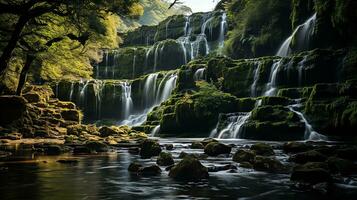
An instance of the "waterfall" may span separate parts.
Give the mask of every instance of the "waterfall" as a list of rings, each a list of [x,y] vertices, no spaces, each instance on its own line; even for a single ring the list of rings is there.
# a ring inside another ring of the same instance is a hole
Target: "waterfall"
[[[109,58],[109,52],[107,49],[105,52],[105,76],[108,77],[108,72]]]
[[[205,79],[204,78],[204,76],[205,68],[200,68],[199,70],[198,68],[194,74],[194,80],[196,81]]]
[[[177,74],[167,74],[161,81],[159,85],[157,85],[157,80],[159,73],[154,73],[156,74],[150,74],[146,79],[144,86],[143,95],[144,95],[143,99],[145,104],[145,108],[140,113],[131,115],[126,119],[119,123],[122,125],[137,126],[142,124],[146,121],[148,112],[151,112],[154,107],[160,105],[163,101],[167,100],[176,86],[177,76]],[[163,87],[162,91],[160,91],[161,86],[162,87]]]
[[[307,140],[327,140],[327,137],[320,134],[314,131],[312,127],[308,122],[304,115],[300,112],[295,109],[298,108],[302,106],[299,102],[298,104],[290,105],[288,106],[289,110],[295,113],[300,117],[302,123],[303,122],[305,124],[305,128],[304,139]]]
[[[159,104],[166,100],[167,99],[168,99],[171,94],[173,90],[176,86],[177,75],[176,74],[172,74],[168,80],[166,81],[165,85],[161,94],[160,101],[156,103]]]
[[[305,56],[302,61],[301,60],[298,64],[298,82],[299,86],[302,86],[303,76],[303,70],[305,65],[306,59],[307,61],[307,56]]]
[[[143,99],[145,104],[146,108],[151,107],[155,102],[156,87],[157,81],[158,73],[154,73],[156,74],[151,74],[148,76],[147,77],[144,86],[143,94],[145,95]]]
[[[136,50],[138,49],[134,48],[133,53],[134,54],[133,57],[132,74],[132,78],[135,78],[135,73],[136,61],[136,56],[137,58],[136,54]]]
[[[170,18],[165,25],[166,35],[166,40],[168,37],[168,29],[169,25],[172,20],[172,18]]]
[[[71,82],[70,93],[69,97],[69,101],[72,101],[74,89],[74,82]]]
[[[96,80],[95,84],[93,85],[95,86],[94,89],[96,100],[95,104],[96,108],[95,106],[96,114],[98,119],[101,119],[101,114],[102,98],[102,91],[104,87],[104,83],[101,81]]]
[[[160,129],[160,125],[157,125],[151,132],[150,136],[153,137],[154,137],[159,133]]]
[[[269,79],[269,83],[267,84],[267,88],[265,94],[264,92],[264,96],[271,96],[275,95],[276,89],[276,80],[279,68],[280,68],[282,64],[282,60],[281,59],[279,60],[274,62],[272,66]]]
[[[117,51],[112,52],[114,53],[113,63],[112,70],[112,79],[116,78],[115,77],[115,67],[118,67],[119,69],[119,61],[118,63],[119,59],[119,52]]]
[[[59,92],[59,82],[56,82],[55,84],[56,92],[55,93],[57,98],[58,98]]]
[[[211,133],[210,137],[215,137],[219,139],[236,138],[241,138],[241,135],[243,131],[242,127],[249,118],[251,116],[251,112],[247,112],[249,113],[236,113],[226,114],[229,115],[227,119],[228,123],[228,125],[223,129],[218,132],[219,124],[219,122],[216,127]]]
[[[221,17],[221,21],[220,32],[218,41],[219,45],[219,48],[223,48],[224,46],[225,35],[227,24],[227,19],[226,21],[227,16],[225,12],[224,12]]]
[[[256,88],[259,78],[260,67],[260,63],[259,61],[255,63],[256,67],[254,71],[254,77],[253,82],[251,86],[251,97],[253,97],[257,96]]]
[[[291,44],[294,38],[296,38],[296,43],[298,52],[299,51],[308,50],[311,37],[313,35],[316,22],[316,13],[311,17],[307,20],[307,21],[300,25],[293,31],[292,35],[287,38],[283,43],[276,54],[278,56],[285,57],[291,54],[292,53]]]
[[[191,23],[191,17],[189,16],[185,16],[185,20],[184,33],[184,37],[191,35],[192,28],[190,27]]]
[[[125,120],[130,114],[133,107],[133,102],[131,96],[131,84],[127,82],[124,82],[119,85],[121,85],[122,93],[122,106],[123,116]]]

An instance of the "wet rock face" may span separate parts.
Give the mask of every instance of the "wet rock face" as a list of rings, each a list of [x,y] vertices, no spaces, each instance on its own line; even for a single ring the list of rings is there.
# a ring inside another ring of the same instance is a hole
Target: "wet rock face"
[[[159,166],[155,165],[153,165],[146,167],[142,167],[138,169],[138,175],[145,176],[152,176],[161,174],[162,171]]]
[[[268,144],[262,143],[256,143],[258,144],[253,144],[250,149],[250,150],[254,151],[257,155],[266,156],[270,156],[275,155],[275,154],[272,147]]]
[[[173,178],[178,180],[191,181],[198,181],[202,179],[207,179],[209,176],[207,168],[202,165],[198,160],[190,156],[186,156],[177,164],[173,167],[171,169],[169,173],[169,176]]]
[[[153,140],[147,139],[143,141],[141,145],[140,154],[141,158],[145,159],[150,158],[154,156],[158,156],[160,154],[161,150],[161,148],[158,142],[157,142]]]

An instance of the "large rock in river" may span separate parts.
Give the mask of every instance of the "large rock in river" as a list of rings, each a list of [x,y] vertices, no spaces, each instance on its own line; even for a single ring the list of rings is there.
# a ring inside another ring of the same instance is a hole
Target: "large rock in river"
[[[209,176],[207,168],[202,165],[197,159],[190,156],[186,156],[186,157],[172,168],[169,173],[169,176],[173,178],[178,180],[193,181],[197,181],[203,179],[207,179]]]

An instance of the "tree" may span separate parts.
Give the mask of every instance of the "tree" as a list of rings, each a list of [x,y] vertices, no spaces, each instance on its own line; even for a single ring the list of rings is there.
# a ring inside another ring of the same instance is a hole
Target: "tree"
[[[79,1],[57,0],[14,0],[10,1],[4,0],[0,0],[0,19],[5,18],[12,19],[0,27],[0,33],[2,34],[0,48],[1,48],[0,65],[0,75],[2,79],[6,76],[6,71],[9,67],[9,63],[15,54],[24,60],[26,65],[29,61],[33,62],[37,57],[56,45],[56,43],[73,41],[77,44],[77,48],[88,46],[88,40],[95,38],[96,35],[105,33],[106,28],[100,25],[100,21],[107,18],[109,15],[114,13],[120,16],[126,16],[130,14],[139,12],[137,8],[132,10],[138,0],[83,0]],[[53,26],[62,27],[58,34],[54,33],[50,30]],[[0,93],[2,93],[4,88],[0,87]],[[18,52],[15,48],[19,48]]]

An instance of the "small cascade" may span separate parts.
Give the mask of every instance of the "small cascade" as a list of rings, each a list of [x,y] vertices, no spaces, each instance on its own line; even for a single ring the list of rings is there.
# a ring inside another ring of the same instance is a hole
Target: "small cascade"
[[[74,86],[74,82],[71,82],[70,93],[69,97],[69,101],[72,101],[73,99]]]
[[[219,139],[236,138],[241,138],[241,135],[243,131],[242,127],[249,118],[251,116],[251,112],[247,112],[249,113],[236,113],[226,114],[228,115],[226,120],[225,121],[229,123],[223,128],[223,129],[219,131],[220,123],[218,123],[216,127],[211,133],[210,137],[214,137]]]
[[[189,36],[187,35],[191,35],[192,29],[190,26],[191,24],[191,17],[189,16],[185,16],[185,20],[184,33],[184,37]]]
[[[194,80],[196,81],[200,80],[204,80],[204,78],[205,68],[200,68],[199,70],[198,68],[194,74]]]
[[[261,65],[260,67],[260,62],[256,62],[256,67],[254,71],[254,77],[253,82],[251,86],[251,97],[256,97],[257,95],[256,89],[259,78],[260,71]]]
[[[82,80],[81,81],[82,88],[80,89],[79,100],[80,104],[84,107],[85,103],[85,99],[87,99],[85,97],[87,89],[87,87],[89,83],[89,81],[85,81],[84,84]]]
[[[294,38],[296,38],[296,48],[299,52],[300,51],[308,50],[309,48],[310,41],[312,36],[313,35],[316,22],[316,13],[311,17],[304,23],[298,26],[294,31],[291,36],[288,37],[283,43],[276,54],[278,56],[285,57],[291,54],[293,50],[291,49],[291,45]]]
[[[144,86],[143,94],[145,95],[143,99],[144,101],[145,107],[148,108],[155,104],[156,91],[156,87],[158,74],[156,73],[154,74],[150,74],[146,79]]]
[[[151,74],[146,78],[144,86],[143,95],[143,99],[145,107],[142,111],[137,114],[133,114],[121,122],[120,121],[120,125],[138,126],[142,124],[146,121],[147,115],[154,107],[160,104],[164,101],[167,100],[176,86],[177,74],[166,74],[159,84],[157,84],[158,73],[154,73],[156,74]]]
[[[157,125],[151,132],[150,136],[153,137],[157,136],[159,134],[160,130],[160,125]]]
[[[165,38],[168,39],[168,29],[169,25],[172,20],[172,18],[170,18],[165,25],[165,32],[166,30],[165,35],[166,33]]]
[[[135,74],[136,68],[135,70],[136,66],[136,56],[137,58],[136,51],[138,49],[134,48],[133,53],[133,58],[132,73],[132,78],[135,78]]]
[[[223,13],[221,18],[221,22],[220,31],[218,42],[219,44],[219,48],[223,48],[224,46],[225,35],[227,27],[227,17],[226,13]]]
[[[272,66],[269,79],[269,83],[267,84],[267,88],[265,94],[264,92],[264,96],[271,96],[275,95],[276,91],[276,80],[279,68],[280,68],[282,64],[282,60],[277,60],[279,61],[275,61]]]
[[[305,65],[306,59],[307,61],[307,57],[306,55],[303,59],[303,60],[298,63],[298,82],[299,86],[302,86],[303,82],[303,70]]]
[[[106,49],[104,53],[105,61],[105,76],[108,77],[108,73],[109,61],[109,51],[107,50]]]
[[[295,113],[300,117],[302,123],[303,122],[305,124],[305,128],[304,139],[307,140],[327,140],[327,137],[320,134],[314,131],[312,127],[309,123],[305,117],[302,112],[297,111],[297,107],[298,108],[302,106],[299,102],[298,104],[289,105],[288,107],[290,111],[291,111]]]
[[[163,91],[162,91],[159,99],[161,99],[156,103],[158,104],[162,103],[164,101],[169,98],[169,97],[176,86],[177,77],[179,77],[175,74],[172,74],[166,82],[164,86]]]
[[[126,82],[122,82],[124,83],[121,83],[122,95],[122,102],[123,118],[126,119],[130,114],[133,107],[133,102],[131,96],[131,87],[130,83]]]
[[[95,86],[94,90],[96,99],[95,106],[96,113],[97,119],[101,119],[101,115],[102,99],[102,91],[104,87],[104,83],[101,81],[96,80],[96,84],[93,85]]]

